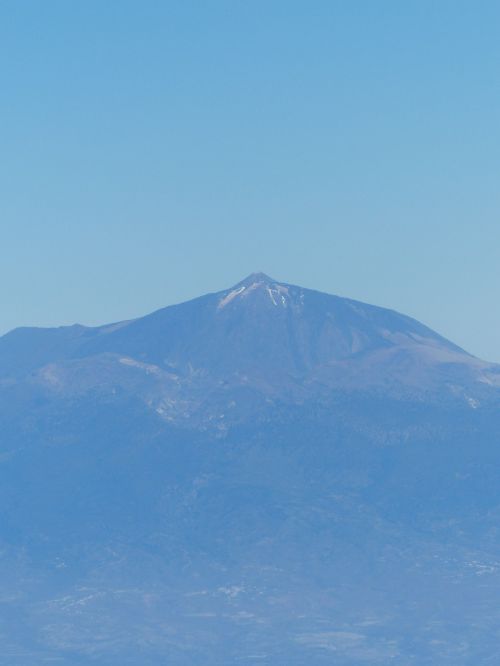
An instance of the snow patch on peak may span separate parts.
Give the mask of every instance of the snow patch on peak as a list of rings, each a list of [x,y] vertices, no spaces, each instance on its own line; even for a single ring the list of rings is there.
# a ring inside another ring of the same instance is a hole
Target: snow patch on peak
[[[247,297],[253,292],[259,291],[267,294],[274,306],[288,307],[289,287],[273,281],[263,274],[253,274],[242,283],[240,283],[227,292],[224,292],[217,305],[217,310],[221,310],[236,299],[242,297]]]
[[[224,308],[228,304],[236,297],[244,291],[247,287],[243,286],[238,288],[231,291],[219,301],[217,308],[218,310]]]
[[[267,287],[267,291],[269,295],[271,300],[276,307],[278,305],[273,295],[273,291],[271,288]]]
[[[287,300],[289,289],[284,286],[276,283],[271,286],[266,287],[268,293],[271,300],[275,306],[281,305],[283,307],[287,307],[288,303]]]

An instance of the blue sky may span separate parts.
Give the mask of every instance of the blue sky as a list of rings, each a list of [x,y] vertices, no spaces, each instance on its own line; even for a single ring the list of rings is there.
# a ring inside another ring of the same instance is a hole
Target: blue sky
[[[19,325],[92,324],[133,317],[165,305],[232,285],[250,272],[262,270],[279,279],[391,307],[416,317],[477,355],[500,362],[500,39],[500,6],[497,2],[285,1],[127,1],[18,1],[0,5],[0,231],[0,333]]]

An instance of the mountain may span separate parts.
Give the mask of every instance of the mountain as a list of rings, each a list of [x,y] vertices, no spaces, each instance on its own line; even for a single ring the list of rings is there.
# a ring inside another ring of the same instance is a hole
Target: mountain
[[[262,664],[411,665],[492,663],[497,650],[497,590],[500,586],[500,366],[479,360],[414,319],[386,309],[276,281],[258,272],[227,290],[168,307],[141,318],[92,328],[78,325],[53,329],[19,328],[0,338],[0,524],[3,642],[0,664],[38,664],[53,659],[63,664]]]
[[[163,309],[142,318],[95,328],[75,326],[52,329],[18,329],[0,339],[0,375],[5,383],[24,383],[50,396],[86,395],[90,390],[114,395],[117,391],[138,397],[164,419],[200,424],[216,421],[220,427],[249,417],[249,405],[253,405],[257,416],[266,404],[299,404],[312,400],[329,403],[333,392],[381,391],[386,395],[419,399],[461,398],[472,406],[491,397],[490,386],[500,387],[499,367],[478,360],[422,324],[390,310],[277,282],[263,274],[253,274],[232,288]]]

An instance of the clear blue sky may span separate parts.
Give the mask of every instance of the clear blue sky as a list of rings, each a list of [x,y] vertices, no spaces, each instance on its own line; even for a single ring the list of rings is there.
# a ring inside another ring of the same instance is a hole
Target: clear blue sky
[[[19,325],[93,324],[137,316],[167,304],[232,285],[250,272],[262,270],[279,279],[391,307],[416,317],[479,356],[500,362],[500,3],[486,1],[258,0],[182,1],[9,0],[0,4],[0,333]]]

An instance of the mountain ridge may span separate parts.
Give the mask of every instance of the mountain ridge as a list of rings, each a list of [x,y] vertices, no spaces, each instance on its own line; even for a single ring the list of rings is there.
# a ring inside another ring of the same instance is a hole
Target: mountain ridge
[[[328,401],[328,395],[340,391],[385,391],[388,395],[421,400],[431,395],[461,400],[470,406],[479,406],[483,400],[496,400],[500,377],[500,366],[479,360],[418,321],[392,310],[274,280],[263,273],[254,273],[230,288],[157,310],[143,317],[95,327],[74,326],[51,329],[17,329],[0,338],[0,381],[26,382],[50,393],[76,395],[91,390],[111,392],[118,390],[138,396],[165,418],[186,420],[203,406],[205,423],[212,421],[222,402],[227,404],[225,419],[239,418],[233,403],[238,404],[247,419],[249,405],[253,400],[257,411],[267,402],[301,403],[315,400]]]

